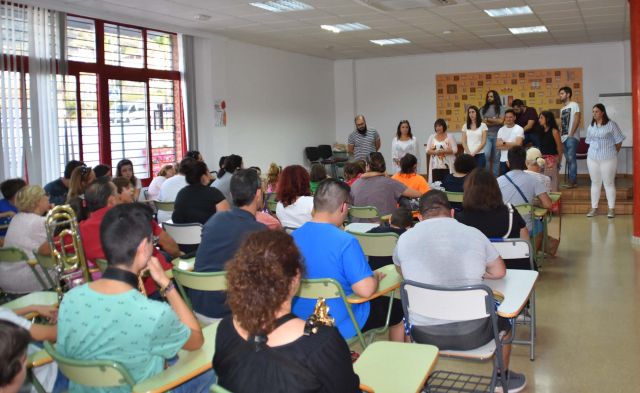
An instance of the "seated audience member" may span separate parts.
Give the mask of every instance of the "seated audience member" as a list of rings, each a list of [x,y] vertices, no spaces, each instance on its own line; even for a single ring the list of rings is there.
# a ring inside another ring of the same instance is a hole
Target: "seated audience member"
[[[232,261],[227,264],[228,301],[232,314],[221,321],[216,334],[216,349],[213,362],[219,385],[234,392],[284,391],[299,392],[359,392],[359,379],[353,370],[349,348],[336,328],[320,325],[316,332],[305,333],[305,321],[296,317],[291,311],[291,302],[299,287],[301,277],[304,273],[304,266],[298,250],[290,236],[282,232],[262,231],[250,235],[243,243]]]
[[[525,163],[527,168],[524,172],[532,175],[536,177],[539,181],[543,183],[547,191],[547,193],[551,192],[551,178],[543,173],[545,166],[545,161],[539,149],[534,147],[527,149],[526,154],[526,161]]]
[[[401,271],[404,279],[427,284],[445,286],[460,286],[480,284],[487,279],[499,279],[505,276],[506,272],[505,266],[498,252],[483,233],[476,229],[460,223],[452,218],[454,212],[450,205],[444,192],[437,190],[431,190],[420,198],[420,222],[409,231],[400,236],[393,257],[394,262]],[[509,370],[511,344],[504,344],[503,349],[504,368],[502,375],[508,374],[509,391],[518,392],[527,384],[524,375]],[[438,342],[429,342],[443,349],[470,349],[486,344],[491,337],[492,331],[488,330],[475,337],[469,337],[455,342],[465,343],[466,347],[456,347]],[[410,313],[408,323],[428,329],[444,322]],[[510,324],[507,319],[499,318],[499,329],[509,331],[503,340],[510,340]],[[461,335],[442,330],[440,335],[448,341]],[[469,331],[476,321],[469,321],[470,326],[460,327]]]
[[[399,208],[390,216],[388,223],[385,223],[368,231],[367,233],[395,233],[399,235],[403,234],[405,231],[413,226],[413,218],[412,211],[406,208]],[[388,257],[368,256],[368,262],[372,270],[376,270],[387,265],[394,264],[391,256]]]
[[[27,373],[27,350],[30,340],[29,332],[25,329],[11,322],[5,321],[0,321],[0,391],[10,393],[16,393],[20,391],[22,386],[25,381]]]
[[[134,191],[129,180],[123,177],[117,177],[112,179],[112,183],[116,186],[117,198],[117,204],[126,203],[134,203]]]
[[[116,177],[123,177],[129,180],[133,189],[134,201],[143,200],[144,196],[143,194],[141,198],[141,193],[142,185],[140,179],[135,176],[132,161],[128,159],[123,159],[118,162],[116,170]]]
[[[165,180],[161,185],[157,200],[164,202],[174,202],[180,190],[187,186],[185,174],[189,166],[194,164],[196,162],[192,157],[187,157],[182,160],[178,166],[178,173],[174,176]],[[159,222],[164,222],[171,219],[172,212],[162,211],[158,211],[157,218]]]
[[[9,322],[14,324],[28,331],[32,341],[48,341],[55,342],[57,337],[57,328],[55,324],[57,320],[58,307],[41,305],[32,305],[13,310],[0,306],[0,323]],[[64,390],[68,382],[64,376],[58,376],[58,365],[54,362],[34,368],[33,371],[35,377],[46,392],[59,392]],[[50,324],[34,323],[23,317],[34,312],[41,318],[46,318]],[[27,349],[27,355],[41,350],[41,347],[30,343]],[[0,392],[6,392],[3,389],[2,377],[0,377]],[[6,329],[6,326],[0,326],[0,329]],[[24,385],[22,391],[28,391]],[[0,362],[2,362],[2,357],[0,354]],[[4,375],[1,371],[0,375]]]
[[[230,207],[224,196],[217,188],[208,186],[211,180],[211,176],[205,162],[198,161],[188,167],[184,174],[188,185],[180,190],[176,197],[172,219],[174,223],[199,223],[204,225],[210,217],[217,212],[229,210]]]
[[[117,191],[117,185],[104,179],[93,183],[87,190],[86,195],[87,209],[89,213],[89,218],[78,225],[87,261],[93,265],[97,259],[107,259],[100,237],[100,227],[108,211],[119,203],[130,204],[133,200],[133,195],[129,189],[130,185],[127,179],[119,180],[117,178],[113,181],[126,182],[119,195]],[[183,255],[174,240],[152,219],[151,223],[153,234],[157,239],[158,245],[171,259]],[[144,281],[147,296],[157,297],[157,289],[153,280],[148,276]],[[154,255],[165,269],[173,268],[161,251],[154,247]]]
[[[319,186],[314,198],[314,210],[313,219],[294,231],[292,235],[305,261],[306,273],[304,277],[310,279],[331,278],[338,281],[347,296],[354,293],[362,297],[368,297],[375,293],[382,275],[372,271],[356,238],[339,228],[347,217],[350,198],[350,189],[347,184],[336,179],[325,179]],[[352,305],[352,310],[359,327],[364,331],[384,326],[390,301],[385,297],[380,297],[368,302]],[[332,299],[327,301],[331,314],[335,319],[335,323],[343,337],[347,339],[356,336],[356,330],[341,299]],[[390,340],[403,342],[405,337],[402,322],[402,310],[400,301],[395,299],[392,309],[389,334]],[[312,314],[316,300],[295,298],[292,309],[296,315],[305,319]]]
[[[34,258],[34,250],[43,255],[50,255],[50,249],[46,234],[44,214],[48,212],[50,206],[49,199],[41,185],[27,185],[19,190],[16,196],[16,205],[19,211],[11,221],[4,240],[4,247],[15,247],[21,249],[30,259]],[[0,264],[0,287],[6,292],[14,294],[23,294],[46,289],[39,282],[29,265],[25,262],[9,263]],[[40,266],[35,266],[38,273],[43,277],[43,272]],[[54,269],[49,272],[54,275]]]
[[[463,184],[467,176],[476,166],[476,159],[472,156],[467,154],[463,154],[455,158],[454,165],[454,172],[446,176],[442,182],[441,186],[447,191],[452,192],[463,192]]]
[[[344,167],[344,178],[346,183],[351,187],[355,181],[359,179],[362,174],[366,171],[366,163],[364,167],[358,162],[364,162],[360,160],[355,162],[347,162]]]
[[[241,156],[233,154],[229,155],[231,156],[227,156],[224,162],[224,167],[218,172],[216,180],[210,186],[217,188],[225,197],[228,203],[232,206],[233,201],[232,196],[230,190],[230,185],[231,179],[234,173],[238,170],[243,168],[243,160]]]
[[[223,271],[226,262],[232,259],[240,244],[249,233],[265,229],[266,226],[256,221],[256,212],[263,206],[262,197],[261,181],[257,174],[254,170],[244,170],[240,169],[231,177],[230,188],[234,204],[231,210],[215,213],[203,227],[201,243],[197,251],[194,272],[214,272]],[[229,309],[226,303],[226,295],[222,292],[217,292],[189,290],[189,297],[198,318],[205,323],[210,323],[217,319],[229,315]]]
[[[311,219],[311,215],[313,208],[313,199],[310,188],[310,178],[309,174],[305,168],[299,165],[292,165],[285,168],[280,175],[276,191],[276,195],[278,202],[276,208],[276,215],[284,228],[298,228]]]
[[[401,183],[386,176],[386,167],[384,158],[382,154],[378,152],[372,152],[369,157],[370,159],[367,165],[368,171],[362,175],[353,185],[352,190],[353,202],[353,206],[372,206],[376,207],[380,216],[390,214],[396,209],[399,199],[403,196],[409,198],[419,198],[421,193]],[[367,221],[365,220],[353,220],[356,221]]]
[[[93,171],[96,177],[96,179],[104,177],[111,179],[112,177],[112,173],[111,169],[112,168],[107,165],[103,164],[98,164],[100,165],[96,165],[93,169]]]
[[[533,204],[538,205],[546,209],[552,209],[552,202],[543,183],[534,175],[524,172],[526,165],[526,153],[523,147],[517,146],[510,149],[508,153],[508,163],[510,170],[508,173],[498,178],[498,182],[504,202],[512,204],[516,206],[522,204]],[[538,250],[542,247],[543,225],[541,221],[537,219],[532,223],[532,218],[528,213],[524,218],[531,236],[536,233],[534,249]],[[547,252],[554,256],[559,245],[559,240],[548,237],[546,253]]]
[[[261,169],[259,167],[255,166],[252,166],[248,168],[251,169],[255,171],[256,171],[256,172],[260,178],[262,178],[261,175]]]
[[[69,204],[75,212],[78,222],[79,222],[87,218],[87,214],[85,206],[84,193],[87,188],[96,178],[92,168],[82,165],[75,168],[71,176],[69,190],[67,197],[66,204]]]
[[[203,346],[204,338],[199,324],[159,262],[153,255],[154,249],[153,243],[152,210],[144,204],[135,203],[115,206],[106,213],[100,228],[100,238],[109,264],[101,279],[77,287],[66,293],[60,307],[58,318],[58,338],[56,348],[61,355],[76,360],[108,360],[117,361],[125,367],[137,383],[163,371],[167,361],[175,357],[181,348],[192,352]],[[160,288],[168,303],[147,299],[138,290],[139,275],[146,269]],[[213,380],[213,374],[208,372],[173,389],[174,392],[207,392]],[[70,391],[95,391],[70,381]],[[127,385],[120,388],[95,389],[97,391],[122,392],[131,391]]]
[[[70,185],[70,181],[73,171],[78,167],[84,165],[81,161],[72,160],[66,164],[63,177],[53,181],[45,185],[44,189],[49,196],[50,203],[57,205],[61,205],[66,203],[68,193]]]
[[[319,183],[328,177],[326,171],[325,166],[318,163],[313,163],[310,169],[310,189],[312,194],[314,194],[316,190]]]
[[[150,184],[148,188],[148,200],[154,200],[158,199],[158,198],[162,184],[168,179],[172,177],[176,174],[175,166],[172,164],[165,164],[158,173],[156,177],[154,177]]]
[[[523,218],[513,205],[504,203],[498,184],[494,176],[487,170],[483,168],[477,168],[470,173],[465,181],[465,190],[462,211],[456,212],[455,217],[459,222],[478,229],[488,238],[492,239],[509,238],[513,239],[518,238],[529,240],[529,233]],[[529,258],[504,261],[508,268],[530,270]]]
[[[413,154],[407,153],[400,160],[400,171],[392,176],[392,178],[415,190],[422,194],[426,193],[430,188],[426,180],[423,176],[417,174],[417,166],[418,162],[416,157]]]
[[[185,158],[188,157],[194,159],[195,161],[204,162],[204,160],[202,154],[197,150],[191,150],[186,153]]]
[[[18,212],[18,208],[15,206],[16,202],[16,195],[19,190],[26,186],[26,182],[20,178],[15,178],[6,180],[0,184],[0,191],[4,197],[0,202],[0,238],[3,238],[6,234],[8,226],[11,220]]]
[[[276,192],[276,188],[279,176],[283,169],[275,163],[272,162],[269,167],[268,174],[267,172],[266,192],[270,194]]]

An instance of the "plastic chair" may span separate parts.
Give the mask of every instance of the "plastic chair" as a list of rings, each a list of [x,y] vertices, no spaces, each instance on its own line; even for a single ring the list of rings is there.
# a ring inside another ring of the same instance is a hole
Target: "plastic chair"
[[[58,353],[49,342],[44,342],[44,347],[47,352],[56,362],[61,372],[70,380],[81,385],[93,387],[101,387],[105,388],[126,386],[133,387],[135,383],[133,378],[123,365],[118,362],[107,360],[77,360],[65,357]]]
[[[390,303],[386,318],[386,322],[383,327],[370,330],[365,333],[362,332],[354,315],[351,306],[343,289],[338,281],[330,278],[324,278],[320,279],[302,279],[299,290],[296,296],[303,299],[311,299],[315,300],[321,297],[326,300],[337,299],[341,299],[346,308],[347,312],[356,331],[356,336],[347,340],[348,345],[357,341],[361,345],[363,349],[375,338],[375,335],[386,332],[388,330],[394,291],[390,292]],[[368,344],[365,336],[369,340]]]
[[[354,232],[347,230],[346,232],[356,237],[364,253],[368,257],[387,257],[392,256],[399,237],[398,234],[392,232],[386,233],[370,233]]]
[[[461,359],[482,360],[493,359],[493,369],[489,383],[488,390],[483,386],[482,391],[494,392],[498,379],[497,372],[504,369],[502,354],[502,347],[503,343],[499,337],[498,320],[495,310],[495,302],[491,289],[484,285],[479,285],[460,287],[449,287],[432,285],[406,280],[401,284],[401,295],[404,313],[407,320],[411,320],[409,315],[417,315],[438,320],[462,322],[489,318],[493,336],[487,343],[471,350],[440,350],[440,355]],[[445,371],[436,371],[427,382],[427,391],[438,391],[446,387],[452,389],[445,391],[477,391],[479,387],[487,384],[485,376],[472,376],[477,386],[469,386],[469,375]],[[412,341],[417,342],[414,336],[417,327],[428,330],[428,327],[412,325],[409,330]],[[503,379],[502,383],[504,392],[508,391],[507,386],[507,381]],[[458,384],[461,380],[465,380],[464,390]],[[425,344],[437,344],[428,342],[419,342]]]
[[[267,194],[266,201],[266,207],[270,214],[275,215],[277,206],[276,193],[275,192]]]
[[[175,240],[178,245],[199,245],[201,241],[201,235],[203,226],[199,223],[189,223],[179,224],[166,222],[162,222],[162,226],[169,236]]]
[[[210,387],[210,393],[231,393],[230,391],[221,386],[217,384],[215,384]]]
[[[354,218],[363,219],[379,219],[379,213],[377,208],[373,206],[369,206],[359,207],[353,206],[349,208],[349,222]]]
[[[529,259],[529,270],[537,270],[533,255],[534,255],[532,247],[529,241],[524,239],[491,239],[492,243],[499,253],[507,265],[509,260],[518,259]],[[514,339],[512,343],[519,344],[526,344],[530,346],[530,359],[532,362],[535,358],[536,313],[535,302],[535,287],[531,292],[529,302],[524,308],[520,315],[524,316],[523,322],[514,323],[513,336],[516,337],[516,325],[521,324],[528,325],[530,329],[530,335],[529,340],[520,340]],[[529,320],[527,323],[527,313],[529,316]]]
[[[226,273],[225,271],[217,272],[191,272],[174,267],[172,270],[174,279],[183,298],[189,307],[189,308],[193,310],[192,305],[185,289],[186,288],[204,291],[225,291],[227,288]]]
[[[26,253],[22,250],[18,248],[14,247],[5,247],[0,249],[0,263],[15,263],[26,262],[28,266],[29,266],[40,285],[45,289],[51,288],[45,281],[38,272],[36,268],[38,262],[34,259],[29,258]]]
[[[460,192],[454,192],[446,191],[446,194],[448,199],[450,203],[460,203],[460,205],[463,201],[463,197],[464,193]]]
[[[174,202],[172,201],[162,201],[154,200],[153,202],[155,206],[155,208],[159,211],[173,212],[174,210]]]
[[[337,178],[337,166],[342,165],[349,160],[347,157],[338,157],[333,155],[333,148],[329,145],[319,145],[318,148],[321,161],[322,165],[330,165],[332,177]]]
[[[47,288],[54,288],[56,284],[54,279],[49,273],[49,271],[55,269],[56,267],[54,260],[52,256],[47,256],[39,254],[37,250],[33,250],[34,257],[41,269],[46,280],[48,284]]]

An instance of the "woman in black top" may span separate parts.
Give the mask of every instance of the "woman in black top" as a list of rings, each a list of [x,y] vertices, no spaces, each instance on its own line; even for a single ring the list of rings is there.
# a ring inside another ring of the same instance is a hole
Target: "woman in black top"
[[[459,222],[476,228],[489,238],[518,238],[529,240],[529,233],[523,218],[513,206],[504,204],[501,192],[496,178],[484,168],[476,168],[467,177],[464,184],[463,208],[461,212],[456,212],[455,217]],[[530,270],[529,259],[505,260],[506,268],[511,269],[519,269]]]
[[[291,237],[282,231],[261,231],[252,234],[245,240],[233,259],[227,265],[227,301],[233,314],[221,321],[216,334],[216,349],[213,362],[219,385],[235,393],[258,392],[359,392],[359,379],[353,370],[349,348],[336,328],[321,325],[316,332],[305,333],[305,322],[291,314],[292,297],[297,293],[303,268],[300,254]]]
[[[540,137],[541,139],[540,150],[545,161],[545,167],[544,174],[551,178],[551,191],[558,191],[559,182],[558,173],[563,154],[563,147],[555,118],[552,112],[548,111],[542,111],[539,117],[539,122],[541,129]]]
[[[210,217],[219,211],[229,210],[230,207],[224,196],[217,188],[207,186],[212,179],[206,164],[200,160],[185,168],[185,179],[188,184],[178,192],[174,205],[174,210],[172,214],[172,219],[174,223],[199,223],[204,225]],[[195,251],[198,247],[181,246],[181,250],[185,252]]]

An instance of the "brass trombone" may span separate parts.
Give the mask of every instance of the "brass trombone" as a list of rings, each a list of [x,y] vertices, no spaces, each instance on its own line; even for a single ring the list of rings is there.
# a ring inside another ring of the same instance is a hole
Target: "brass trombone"
[[[79,228],[75,212],[70,205],[59,205],[50,210],[46,216],[45,225],[47,236],[57,274],[57,290],[59,303],[62,299],[63,293],[62,282],[66,282],[71,285],[72,274],[79,268],[82,273],[82,279],[76,279],[75,281],[91,282],[91,275],[86,260],[82,243],[79,232]],[[71,243],[66,240],[71,238]]]

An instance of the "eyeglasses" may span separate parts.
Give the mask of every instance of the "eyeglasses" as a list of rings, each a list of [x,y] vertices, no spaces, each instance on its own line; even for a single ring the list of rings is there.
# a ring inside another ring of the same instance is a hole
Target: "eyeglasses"
[[[152,235],[151,240],[152,243],[155,248],[158,245],[159,241],[159,236]]]

